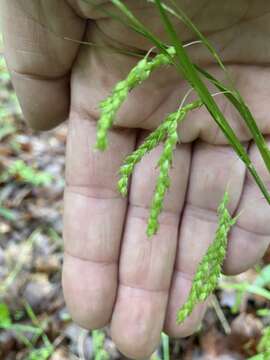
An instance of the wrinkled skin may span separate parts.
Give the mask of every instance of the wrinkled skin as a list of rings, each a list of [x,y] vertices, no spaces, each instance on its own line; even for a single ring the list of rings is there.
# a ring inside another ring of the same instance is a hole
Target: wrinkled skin
[[[197,329],[206,308],[206,304],[199,305],[189,319],[180,327],[175,324],[176,311],[185,300],[197,265],[213,238],[217,223],[216,209],[227,185],[230,193],[230,209],[233,214],[245,209],[230,235],[227,257],[224,266],[224,273],[236,274],[246,270],[260,260],[269,244],[270,236],[269,207],[246,171],[244,165],[236,157],[206,110],[200,109],[191,114],[179,131],[182,144],[177,146],[173,168],[171,172],[172,184],[166,199],[159,232],[150,242],[145,235],[149,207],[157,173],[155,167],[161,148],[156,149],[137,166],[133,175],[128,199],[122,199],[116,191],[117,172],[122,161],[152,128],[161,122],[165,115],[177,108],[188,87],[173,69],[158,70],[144,85],[134,91],[119,113],[114,129],[110,133],[110,147],[105,153],[93,152],[98,114],[98,102],[108,94],[115,83],[124,77],[138,59],[134,56],[112,52],[102,46],[87,46],[63,38],[89,41],[101,45],[109,44],[133,52],[150,49],[153,45],[131,30],[80,0],[2,0],[1,7],[6,57],[25,117],[33,128],[41,130],[50,129],[68,118],[69,130],[67,147],[64,227],[65,257],[63,272],[63,284],[66,302],[74,320],[87,329],[100,328],[110,323],[111,335],[120,350],[130,358],[147,358],[156,347],[162,330],[174,337],[187,336]],[[183,0],[181,6],[218,49],[228,68],[237,87],[249,105],[265,135],[270,135],[270,72],[268,67],[270,59],[270,3],[266,0],[191,1]],[[269,185],[270,178],[248,133],[239,117],[220,96],[216,98],[238,135],[245,144],[260,173]],[[126,2],[142,20],[158,35],[166,41],[166,36],[156,11],[143,0]],[[190,56],[217,76],[221,77],[221,73],[201,44],[189,47]],[[187,43],[195,39],[180,23],[176,22],[180,37]],[[106,1],[100,1],[106,10],[117,11]]]

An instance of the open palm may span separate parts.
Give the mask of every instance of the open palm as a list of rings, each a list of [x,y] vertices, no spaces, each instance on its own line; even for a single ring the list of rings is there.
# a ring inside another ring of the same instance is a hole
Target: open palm
[[[102,12],[81,0],[2,0],[1,11],[4,35],[6,59],[26,118],[33,128],[42,130],[49,129],[65,120],[70,120],[67,146],[64,230],[65,254],[63,281],[65,297],[73,319],[82,326],[90,329],[102,327],[110,323],[112,338],[123,353],[137,359],[149,356],[157,346],[162,328],[172,337],[186,336],[195,331],[203,316],[206,304],[199,305],[180,328],[175,322],[177,309],[185,302],[196,267],[212,240],[217,226],[216,209],[227,185],[230,193],[230,209],[233,214],[245,209],[230,235],[228,253],[224,266],[225,273],[235,274],[246,270],[262,257],[270,241],[269,209],[265,200],[259,200],[261,194],[205,109],[197,110],[190,114],[179,130],[181,142],[177,147],[171,175],[172,183],[166,198],[158,233],[150,241],[146,236],[146,225],[157,172],[155,167],[162,148],[157,148],[136,167],[132,178],[128,199],[122,198],[117,191],[118,170],[125,157],[134,150],[151,129],[155,128],[169,112],[176,110],[188,87],[175,71],[168,68],[157,71],[145,84],[133,91],[118,115],[115,126],[109,135],[109,149],[103,153],[94,151],[99,101],[106,97],[115,83],[125,76],[138,59],[130,54],[109,50],[108,46],[134,53],[144,50],[148,51],[152,46],[148,41],[109,16],[106,11],[117,13],[109,1],[98,1],[102,4]],[[227,66],[240,92],[250,107],[263,133],[270,136],[270,72],[268,67],[270,59],[270,5],[268,0],[178,1],[181,6],[216,47]],[[270,178],[250,137],[239,117],[220,96],[218,102],[240,138],[246,144],[251,157],[265,181],[269,184]],[[144,0],[130,1],[125,2],[142,21],[164,41],[168,41],[156,10]],[[203,47],[197,44],[188,48],[192,58],[218,77],[222,74]],[[182,24],[176,23],[181,37],[186,43],[195,40]],[[96,46],[83,45],[74,40],[90,42]]]

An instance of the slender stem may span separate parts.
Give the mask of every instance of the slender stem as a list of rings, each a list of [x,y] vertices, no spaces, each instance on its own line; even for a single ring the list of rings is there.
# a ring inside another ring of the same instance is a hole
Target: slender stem
[[[169,342],[169,337],[164,333],[161,334],[162,340],[163,357],[164,360],[170,360]]]

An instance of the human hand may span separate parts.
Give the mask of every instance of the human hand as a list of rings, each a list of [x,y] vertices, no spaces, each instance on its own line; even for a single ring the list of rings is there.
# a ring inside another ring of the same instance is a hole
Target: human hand
[[[268,246],[270,238],[269,209],[265,200],[258,200],[261,194],[246,172],[244,165],[239,161],[208,113],[203,108],[191,113],[179,130],[182,143],[177,146],[171,177],[172,182],[160,220],[161,225],[157,235],[150,240],[145,235],[149,207],[157,173],[155,167],[161,148],[156,149],[137,166],[133,175],[128,199],[123,199],[116,190],[118,170],[124,158],[133,151],[149,130],[155,128],[168,113],[175,110],[188,89],[174,69],[160,69],[142,86],[131,93],[128,101],[119,112],[115,128],[109,133],[110,145],[105,153],[94,152],[99,101],[106,97],[115,83],[124,77],[137,61],[136,57],[109,51],[108,45],[131,51],[148,50],[153,46],[139,35],[80,0],[47,0],[43,2],[16,0],[4,0],[1,11],[6,57],[26,119],[35,129],[48,129],[69,118],[69,132],[67,146],[64,229],[65,255],[63,282],[66,301],[74,320],[88,329],[102,327],[110,323],[112,337],[119,349],[128,356],[138,359],[149,356],[158,344],[162,328],[172,337],[185,336],[195,331],[203,316],[207,304],[199,305],[182,326],[176,326],[176,312],[186,299],[196,267],[214,237],[217,222],[216,208],[229,182],[230,209],[233,214],[245,210],[230,235],[228,253],[224,266],[225,273],[235,274],[246,270],[260,259]],[[270,89],[269,70],[270,47],[268,43],[270,4],[266,1],[208,1],[202,9],[201,2],[193,0],[189,6],[180,5],[215,45],[233,77],[240,92],[249,105],[263,133],[270,136],[268,93]],[[267,183],[270,179],[257,151],[240,119],[220,97],[218,102],[242,141],[247,143],[250,155]],[[139,18],[160,37],[166,39],[158,14],[144,1],[127,1]],[[189,48],[190,55],[218,77],[222,74],[200,44]],[[186,43],[194,40],[189,32],[177,23],[182,38]],[[88,41],[99,46],[87,46],[64,38]],[[116,11],[104,1],[107,11]]]

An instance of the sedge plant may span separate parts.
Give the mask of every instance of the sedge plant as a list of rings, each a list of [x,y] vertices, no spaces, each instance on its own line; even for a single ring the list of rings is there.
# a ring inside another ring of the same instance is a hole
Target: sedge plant
[[[168,15],[174,16],[188,27],[211,54],[226,76],[230,80],[229,76],[223,63],[216,51],[196,26],[176,4],[171,0],[171,7],[158,0],[149,0],[157,9],[165,29],[171,41],[170,45],[165,44],[141,23],[121,0],[111,0],[115,7],[123,14],[125,18],[111,14],[115,18],[150,40],[160,53],[150,58],[148,54],[133,68],[127,76],[115,86],[108,98],[100,103],[100,118],[98,122],[96,148],[102,151],[106,150],[108,143],[108,132],[113,125],[117,116],[117,112],[132,90],[148,79],[152,72],[163,66],[174,66],[181,77],[185,79],[197,96],[197,100],[184,106],[184,100],[174,113],[168,114],[159,127],[153,131],[137,149],[125,159],[119,171],[118,189],[123,196],[127,195],[129,179],[135,167],[145,155],[162,143],[163,149],[157,165],[159,171],[151,204],[147,228],[147,234],[150,238],[158,231],[159,225],[158,220],[163,208],[163,202],[170,185],[169,171],[173,163],[173,155],[176,144],[180,141],[179,130],[181,136],[181,124],[191,111],[199,107],[205,107],[221,130],[231,146],[248,170],[268,203],[270,204],[270,195],[264,182],[258,173],[245,148],[235,133],[210,92],[205,81],[211,82],[228,100],[239,113],[259,150],[266,167],[270,171],[270,152],[253,116],[241,95],[233,86],[231,80],[227,86],[198,65],[193,63],[188,54]],[[208,249],[197,269],[187,301],[178,312],[177,321],[180,324],[187,318],[198,303],[206,300],[215,289],[222,270],[222,265],[226,254],[228,234],[231,228],[236,222],[236,218],[232,218],[228,210],[229,195],[226,191],[218,209],[218,226],[214,240]]]

